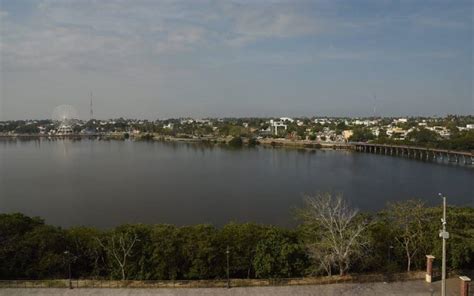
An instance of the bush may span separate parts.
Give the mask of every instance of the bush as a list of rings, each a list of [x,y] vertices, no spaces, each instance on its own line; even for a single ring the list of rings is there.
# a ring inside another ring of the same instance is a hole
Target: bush
[[[243,144],[242,138],[240,137],[234,137],[228,142],[229,146],[234,147],[241,147]]]

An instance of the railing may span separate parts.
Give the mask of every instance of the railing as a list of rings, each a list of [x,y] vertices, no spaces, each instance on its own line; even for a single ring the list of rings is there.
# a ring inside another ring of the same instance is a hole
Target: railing
[[[353,284],[375,282],[388,282],[424,279],[425,272],[412,272],[410,273],[386,274],[370,274],[347,276],[313,277],[291,278],[259,279],[230,279],[230,287],[272,286],[312,285],[319,285],[343,283],[349,283]],[[125,281],[115,280],[83,279],[73,279],[70,284],[74,288],[220,288],[227,287],[227,280],[223,279],[215,280],[126,280]],[[60,279],[58,280],[0,280],[0,288],[69,288],[69,279]]]

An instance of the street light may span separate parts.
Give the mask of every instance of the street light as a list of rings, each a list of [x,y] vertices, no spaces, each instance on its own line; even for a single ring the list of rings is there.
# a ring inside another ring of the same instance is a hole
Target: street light
[[[227,267],[227,286],[228,290],[230,288],[230,284],[229,269],[229,256],[230,250],[229,252],[229,247],[228,245],[226,251]]]
[[[442,238],[442,287],[441,294],[442,296],[446,296],[446,241],[449,237],[449,233],[446,230],[446,223],[447,225],[446,216],[446,197],[440,193],[438,194],[443,200],[443,218],[441,219],[442,225],[442,229],[439,234],[439,237]]]
[[[68,264],[69,282],[69,289],[73,289],[72,282],[71,264],[71,262],[77,258],[76,256],[72,256],[72,254],[68,251],[67,250],[63,252],[67,257]]]
[[[394,247],[393,245],[390,245],[388,251],[388,260],[390,264],[391,261],[391,254]]]

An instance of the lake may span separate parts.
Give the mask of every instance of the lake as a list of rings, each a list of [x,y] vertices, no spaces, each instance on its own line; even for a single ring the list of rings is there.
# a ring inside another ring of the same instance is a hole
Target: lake
[[[304,150],[264,147],[234,149],[197,144],[136,141],[72,140],[68,139],[60,140],[36,139],[32,140],[0,139],[0,213],[18,212],[45,218],[47,223],[68,227],[82,225],[109,227],[124,223],[167,223],[181,225],[201,223],[211,223],[219,226],[231,221],[268,223],[284,226],[296,225],[291,209],[302,205],[302,195],[328,191],[343,194],[352,205],[364,211],[380,210],[389,202],[414,198],[421,199],[432,205],[442,203],[437,196],[438,192],[444,192],[450,204],[474,206],[474,166],[442,164],[389,156],[360,153],[348,151],[316,150]]]

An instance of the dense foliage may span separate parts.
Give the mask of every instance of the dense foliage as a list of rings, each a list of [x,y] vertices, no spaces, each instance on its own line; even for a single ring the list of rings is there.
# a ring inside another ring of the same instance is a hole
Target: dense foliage
[[[408,134],[406,140],[394,140],[386,137],[384,138],[379,138],[375,141],[376,143],[393,144],[405,145],[418,146],[443,149],[467,151],[474,150],[474,130],[459,131],[453,132],[449,139],[442,138],[436,133],[432,131],[425,129],[417,129],[412,132]]]
[[[231,223],[219,228],[209,225],[182,226],[162,225],[123,225],[107,230],[86,227],[62,228],[45,224],[43,219],[17,214],[0,214],[0,279],[22,279],[65,278],[68,265],[71,261],[73,277],[78,278],[153,279],[209,279],[224,278],[226,274],[226,248],[230,249],[230,277],[235,278],[259,278],[294,277],[326,273],[308,250],[319,252],[317,246],[325,247],[321,239],[326,230],[305,222],[293,229],[249,223]],[[407,254],[403,241],[412,234],[417,234],[416,240],[410,241],[410,269],[424,269],[425,255],[431,253],[440,259],[441,241],[438,236],[440,225],[441,209],[424,207],[420,202],[394,204],[376,214],[358,213],[354,221],[364,221],[364,230],[360,237],[364,244],[357,245],[359,249],[347,258],[349,272],[383,272],[407,270]],[[448,230],[451,236],[448,242],[448,268],[453,269],[474,267],[474,208],[449,207],[448,212]],[[400,211],[408,208],[416,210],[402,213]],[[336,263],[332,268],[337,271],[338,267]],[[411,220],[404,219],[408,215]]]
[[[353,132],[352,136],[349,137],[349,140],[355,142],[366,142],[370,140],[373,140],[375,137],[371,131],[370,129],[362,127],[358,127],[354,129]]]

